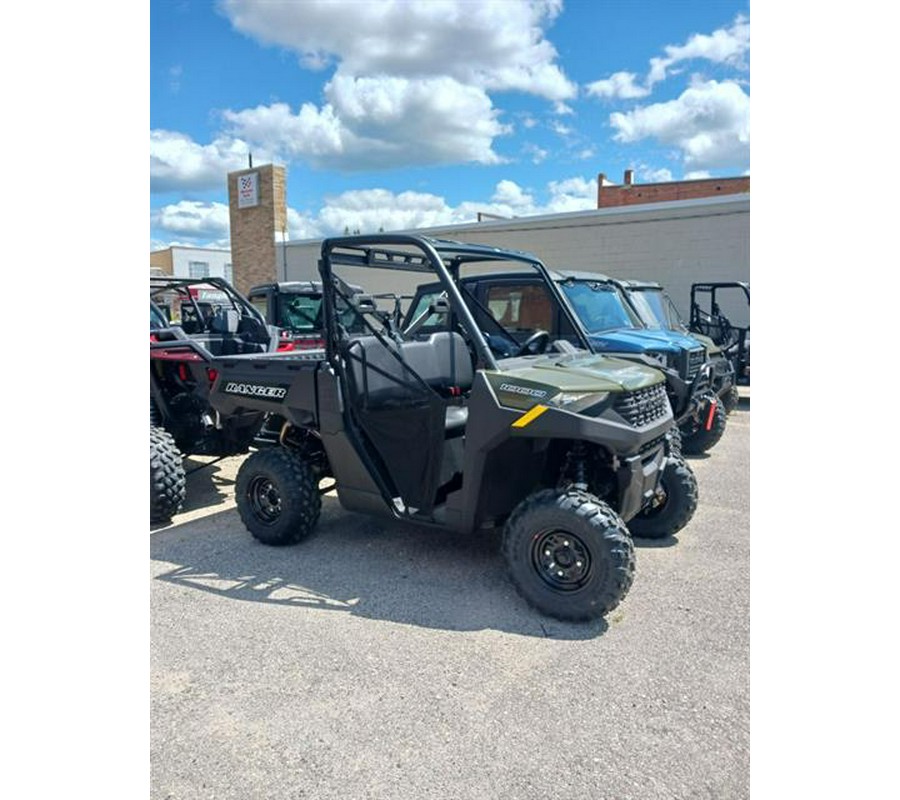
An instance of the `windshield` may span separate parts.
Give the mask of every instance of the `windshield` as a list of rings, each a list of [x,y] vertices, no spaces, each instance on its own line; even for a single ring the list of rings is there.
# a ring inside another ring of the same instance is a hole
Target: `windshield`
[[[631,289],[628,294],[645,325],[650,328],[663,329],[677,331],[686,331],[686,327],[668,295],[661,289]]]
[[[434,289],[423,292],[419,295],[419,299],[415,306],[408,314],[406,320],[408,324],[419,320],[433,302],[440,296],[446,294],[442,286],[436,286]],[[419,330],[443,327],[446,315],[439,312],[434,312],[426,318],[422,319],[417,327]]]
[[[280,312],[278,316],[278,323],[279,327],[295,332],[308,332],[321,330],[323,326],[320,310],[322,299],[322,294],[308,295],[296,295],[288,294],[279,296]]]
[[[642,328],[640,320],[629,307],[625,299],[614,285],[601,282],[566,280],[560,286],[588,333],[597,333],[608,330],[620,328]]]

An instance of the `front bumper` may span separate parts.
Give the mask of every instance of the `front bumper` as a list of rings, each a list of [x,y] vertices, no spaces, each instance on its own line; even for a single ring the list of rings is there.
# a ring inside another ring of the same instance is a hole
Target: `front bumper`
[[[618,483],[619,505],[619,514],[626,523],[640,512],[656,493],[661,476],[666,464],[669,446],[666,439],[662,439],[644,448],[641,452],[633,456],[620,460],[616,474]]]
[[[713,367],[711,362],[706,362],[699,372],[689,384],[678,378],[667,376],[667,389],[670,393],[670,401],[672,405],[676,424],[680,425],[692,417],[696,417],[702,410],[708,406],[709,397],[713,390]]]
[[[713,391],[721,398],[724,398],[735,384],[735,372],[732,363],[724,356],[711,360],[712,370],[710,378]]]

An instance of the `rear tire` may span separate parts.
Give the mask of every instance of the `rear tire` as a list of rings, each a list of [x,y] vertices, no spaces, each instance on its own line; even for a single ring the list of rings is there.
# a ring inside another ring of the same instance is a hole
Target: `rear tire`
[[[643,510],[629,521],[628,528],[634,538],[658,539],[665,538],[672,535],[686,526],[695,513],[698,503],[698,487],[695,476],[687,463],[681,457],[669,457],[661,478],[661,488],[665,494],[664,501]]]
[[[725,431],[727,416],[722,403],[717,401],[711,428],[707,431],[705,426],[708,410],[701,415],[703,420],[702,424],[696,425],[692,424],[687,427],[682,427],[682,452],[686,455],[698,455],[708,451],[720,440]]]
[[[312,467],[297,454],[283,447],[272,447],[252,453],[242,464],[237,474],[235,494],[238,512],[246,527],[255,538],[267,545],[282,546],[295,544],[312,533],[321,512],[321,497],[318,490],[318,481]]]
[[[182,455],[176,446],[173,438],[164,428],[150,426],[150,514],[151,524],[167,522],[181,509],[186,493],[186,479]]]
[[[545,614],[566,621],[586,621],[601,617],[613,610],[626,595],[634,578],[635,560],[633,544],[627,528],[616,512],[596,496],[580,490],[563,491],[548,489],[529,496],[514,509],[504,529],[502,548],[512,582],[521,596],[533,607]]]

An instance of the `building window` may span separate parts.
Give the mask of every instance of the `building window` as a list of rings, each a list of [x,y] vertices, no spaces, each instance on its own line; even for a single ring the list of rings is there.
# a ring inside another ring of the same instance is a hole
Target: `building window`
[[[224,266],[224,277],[229,283],[233,283],[233,269],[231,263],[226,263]]]
[[[189,261],[189,278],[200,278],[209,277],[209,264],[205,262]]]

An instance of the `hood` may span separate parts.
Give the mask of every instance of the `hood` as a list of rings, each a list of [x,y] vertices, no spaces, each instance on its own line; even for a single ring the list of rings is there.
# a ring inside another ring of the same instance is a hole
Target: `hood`
[[[632,391],[664,382],[663,373],[651,367],[624,360],[593,354],[575,354],[573,355],[528,357],[504,360],[504,370],[499,372],[487,371],[486,375],[495,389],[505,382],[536,384],[548,390],[576,392],[615,392]]]
[[[668,352],[675,353],[685,349],[696,349],[700,344],[690,337],[676,332],[659,329],[641,329],[619,328],[589,335],[591,346],[598,351],[638,353],[653,352]]]

